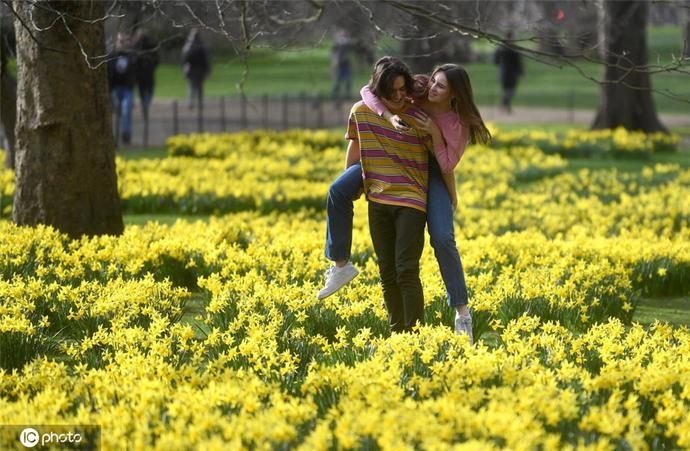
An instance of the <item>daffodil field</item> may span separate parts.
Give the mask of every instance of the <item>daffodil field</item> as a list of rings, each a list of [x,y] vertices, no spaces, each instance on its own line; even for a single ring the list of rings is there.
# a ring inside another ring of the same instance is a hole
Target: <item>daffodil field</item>
[[[181,219],[169,226],[155,222],[128,226],[122,236],[85,238],[73,241],[49,227],[21,228],[9,222],[14,180],[10,170],[0,171],[0,424],[100,424],[102,449],[485,449],[676,449],[690,446],[690,330],[661,323],[643,326],[632,321],[639,297],[688,296],[690,286],[690,170],[675,164],[649,164],[641,171],[569,169],[569,156],[598,158],[648,158],[656,152],[674,152],[679,138],[637,135],[619,130],[593,133],[495,132],[493,147],[470,146],[457,172],[459,201],[455,228],[473,308],[475,346],[454,332],[437,263],[427,243],[421,262],[426,305],[425,324],[414,334],[390,334],[368,228],[365,199],[356,202],[352,260],[362,272],[352,283],[322,302],[315,299],[328,263],[323,256],[326,192],[344,161],[344,141],[341,132],[293,130],[178,136],[168,140],[168,158],[116,161],[122,202],[126,214],[179,214]],[[209,215],[208,221],[184,221],[188,214]]]

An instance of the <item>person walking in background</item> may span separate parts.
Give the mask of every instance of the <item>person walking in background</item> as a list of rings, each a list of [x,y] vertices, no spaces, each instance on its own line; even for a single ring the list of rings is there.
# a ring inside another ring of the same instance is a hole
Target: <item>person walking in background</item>
[[[154,94],[155,82],[155,69],[159,63],[158,46],[156,42],[143,30],[138,30],[135,34],[133,40],[133,47],[137,57],[137,83],[144,122],[144,146],[148,146],[149,108]]]
[[[521,56],[518,52],[506,45],[502,45],[494,52],[494,63],[499,67],[499,78],[502,89],[501,106],[506,113],[511,113],[512,109],[512,101],[518,82],[519,77],[523,75],[523,68]],[[508,33],[507,39],[512,39],[512,33]]]
[[[0,124],[3,129],[6,147],[5,148],[5,168],[10,169],[15,169],[15,130],[17,111],[17,81],[13,75],[9,72],[9,56],[16,57],[16,39],[12,31],[5,29],[0,29]],[[0,146],[2,146],[2,139],[0,139]]]
[[[145,118],[148,118],[148,112],[154,94],[155,82],[155,70],[159,63],[158,46],[154,39],[149,36],[144,30],[138,30],[135,34],[133,40],[133,48],[137,56],[137,83],[142,110]]]
[[[424,310],[424,299],[419,265],[424,243],[428,179],[428,160],[431,149],[431,137],[423,130],[411,128],[403,132],[395,130],[386,120],[371,111],[361,100],[352,107],[346,137],[349,141],[347,153],[347,161],[349,165],[361,159],[364,192],[368,201],[369,224],[371,237],[378,264],[384,299],[388,313],[388,321],[392,332],[411,331],[414,326],[423,322]],[[376,65],[369,85],[371,90],[378,95],[387,108],[404,120],[414,123],[418,110],[407,101],[407,92],[412,88],[412,78],[408,68],[398,59]]]
[[[351,53],[353,49],[353,42],[346,30],[340,30],[336,33],[331,50],[331,67],[334,81],[332,89],[332,98],[336,100],[340,99],[341,85],[344,91],[345,98],[351,99],[352,70]]]
[[[137,69],[137,58],[130,45],[130,41],[129,36],[121,32],[117,34],[115,45],[109,56],[108,63],[109,84],[114,111],[116,115],[116,134],[120,133],[123,144],[129,145],[131,142],[133,98],[133,91],[136,83]],[[118,138],[116,135],[116,142]]]
[[[211,72],[211,64],[209,55],[207,50],[201,39],[198,28],[193,28],[190,32],[182,50],[182,66],[184,75],[188,83],[188,100],[190,109],[196,106],[203,110],[203,84],[205,80]]]

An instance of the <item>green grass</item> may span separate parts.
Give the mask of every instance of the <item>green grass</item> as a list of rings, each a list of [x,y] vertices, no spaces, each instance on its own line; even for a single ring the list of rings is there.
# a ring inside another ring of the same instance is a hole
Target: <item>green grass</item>
[[[498,124],[498,128],[503,131],[511,131],[529,129],[537,129],[552,132],[560,133],[575,129],[585,131],[590,129],[587,126],[580,123],[562,122],[535,123],[533,122],[508,122]],[[670,132],[683,136],[690,136],[690,126],[679,126],[675,127],[671,127]],[[690,147],[686,150],[690,151]]]
[[[166,214],[127,214],[123,215],[124,226],[133,225],[143,225],[149,222],[157,222],[164,225],[171,225],[180,220],[189,222],[202,221],[206,222],[210,219],[208,215],[188,215]]]
[[[201,321],[197,321],[196,317],[204,313],[204,300],[205,294],[200,292],[196,292],[191,294],[190,298],[185,305],[183,314],[180,322],[191,325],[194,329],[196,338],[200,339],[204,339],[211,331],[209,327]]]
[[[675,127],[671,128],[671,132],[678,134],[682,136],[690,136],[690,126],[677,126],[679,127]]]
[[[331,87],[328,46],[325,42],[319,47],[277,52],[259,49],[249,58],[244,92],[250,96],[290,94],[297,95],[302,92],[312,95],[329,95]],[[558,68],[525,58],[525,76],[521,79],[514,101],[516,105],[562,108],[595,109],[598,104],[600,87],[597,83],[587,80],[574,68],[563,65]],[[236,96],[240,94],[239,85],[245,69],[244,63],[239,57],[217,58],[205,87],[208,96]],[[653,76],[653,88],[667,90],[685,98],[686,102],[670,99],[659,94],[654,95],[658,111],[681,113],[687,112],[690,90],[686,75],[665,73]],[[500,94],[496,67],[491,63],[480,62],[465,64],[472,78],[476,102],[481,105],[496,105]],[[649,42],[650,63],[668,63],[673,55],[678,55],[682,47],[682,37],[680,27],[651,27]],[[178,64],[164,64],[157,70],[157,96],[164,98],[181,98],[185,96],[186,87]],[[368,65],[356,64],[352,95],[357,95],[358,89],[368,81],[370,69]],[[588,75],[598,79],[602,74],[602,68],[590,63],[582,63],[581,68]],[[397,54],[397,50],[388,44],[377,52],[378,56],[388,53]],[[479,43],[478,50],[487,54],[493,50]]]
[[[507,122],[508,123],[501,123],[496,125],[500,131],[514,131],[530,129],[531,130],[538,130],[557,133],[563,133],[573,129],[588,130],[580,124],[575,124],[567,122],[540,123],[520,122],[511,123]]]
[[[253,97],[264,95],[277,96],[285,93],[294,96],[304,93],[310,96],[328,96],[331,89],[331,79],[327,58],[286,58],[284,54],[279,54],[271,61],[265,60],[251,61],[244,88],[246,95]],[[544,65],[534,61],[526,61],[525,75],[520,81],[514,101],[515,106],[537,106],[557,108],[597,109],[600,90],[599,85],[582,77],[576,69],[569,67],[558,68]],[[240,96],[239,86],[244,68],[239,60],[233,59],[226,62],[217,62],[211,75],[205,86],[206,96]],[[471,77],[476,102],[480,105],[496,105],[500,95],[496,67],[488,63],[471,63],[465,65]],[[157,72],[157,85],[156,96],[160,98],[184,98],[186,90],[185,82],[177,65],[161,65]],[[653,78],[653,87],[671,92],[690,100],[686,75],[670,74],[660,74]],[[654,93],[654,98],[659,111],[678,113],[687,112],[689,104]],[[358,95],[359,88],[368,82],[369,67],[359,67],[355,72],[351,95]],[[597,78],[602,71],[592,64],[583,64],[584,70]]]
[[[682,28],[670,25],[648,27],[648,32],[647,36],[648,42],[648,57],[650,62],[659,62],[664,64],[672,62],[673,57],[677,57],[682,54],[684,39]]]
[[[679,326],[690,326],[690,297],[675,297],[673,298],[647,298],[641,299],[634,316],[632,320],[645,324],[650,324],[657,320]]]
[[[331,88],[331,77],[328,52],[320,47],[302,50],[293,50],[270,54],[266,51],[259,51],[248,60],[248,67],[240,57],[223,58],[215,58],[212,72],[204,87],[206,96],[239,96],[241,92],[239,85],[245,76],[244,92],[250,96],[270,95],[275,96],[284,94],[297,95],[303,92],[309,95],[329,95]],[[178,64],[162,64],[157,70],[156,96],[164,98],[183,98],[186,94],[186,84]],[[351,95],[358,95],[359,88],[367,82],[370,74],[370,67],[356,64]]]
[[[136,161],[142,159],[158,159],[167,157],[167,149],[163,146],[158,147],[142,148],[126,148],[118,151],[117,155],[122,158],[126,160]]]

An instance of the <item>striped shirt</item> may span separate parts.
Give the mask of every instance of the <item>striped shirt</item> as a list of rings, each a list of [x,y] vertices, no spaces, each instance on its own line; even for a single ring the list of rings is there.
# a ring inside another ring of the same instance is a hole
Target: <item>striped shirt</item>
[[[407,132],[400,132],[394,129],[390,123],[375,113],[362,102],[357,102],[351,110],[346,138],[359,140],[365,192],[368,200],[383,204],[410,207],[426,213],[428,182],[428,162],[429,152],[433,152],[432,141],[430,135],[413,127]],[[410,104],[405,104],[399,117],[412,126],[415,122],[414,114],[418,111]]]
[[[434,121],[440,130],[443,138],[440,142],[434,142],[434,153],[437,161],[442,172],[448,173],[453,171],[460,161],[470,140],[469,128],[462,125],[459,119],[457,112],[450,110],[450,111],[439,113],[427,112]],[[373,111],[382,116],[387,109],[384,103],[377,97],[373,93],[367,84],[360,91],[363,100]],[[419,99],[413,98],[414,105],[419,106]]]

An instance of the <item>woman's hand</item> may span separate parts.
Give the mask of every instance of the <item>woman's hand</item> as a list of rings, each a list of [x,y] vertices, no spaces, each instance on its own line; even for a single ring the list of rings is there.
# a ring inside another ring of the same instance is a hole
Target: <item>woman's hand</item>
[[[451,204],[453,212],[454,212],[457,210],[458,202],[457,194],[453,195],[451,195]]]
[[[419,129],[428,133],[432,135],[442,136],[440,130],[436,124],[431,117],[424,112],[420,111],[416,115],[417,120]]]
[[[384,114],[384,118],[389,121],[396,130],[405,132],[410,130],[410,126],[403,121],[399,116],[386,111]]]
[[[411,127],[405,122],[397,115],[393,115],[390,120],[391,123],[396,130],[401,131],[409,131]]]

